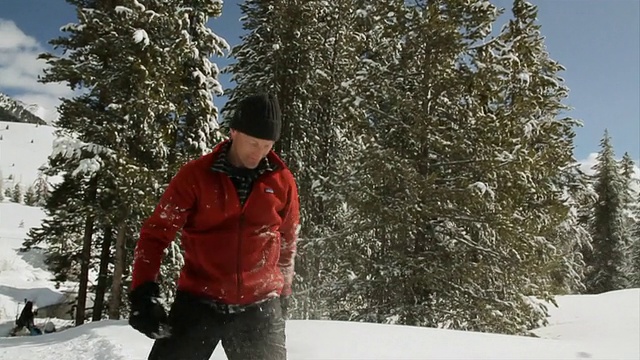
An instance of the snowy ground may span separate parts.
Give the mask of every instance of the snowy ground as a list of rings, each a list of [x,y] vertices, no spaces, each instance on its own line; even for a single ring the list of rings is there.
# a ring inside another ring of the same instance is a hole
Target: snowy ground
[[[553,326],[539,330],[539,334],[549,338],[535,338],[432,329],[403,326],[325,321],[289,321],[287,327],[289,359],[506,359],[640,359],[640,340],[638,310],[640,293],[635,289],[594,297],[564,297]],[[145,359],[152,341],[128,327],[125,321],[100,321],[57,333],[39,336],[0,339],[0,359],[25,360],[93,359],[98,360]],[[218,347],[210,359],[226,359],[223,348]]]
[[[327,321],[288,321],[287,328],[289,359],[480,359],[640,359],[640,288],[591,296],[562,296],[557,298],[559,309],[550,305],[550,325],[535,332],[542,338],[511,336],[403,326]],[[17,251],[29,228],[39,224],[45,214],[39,209],[5,201],[0,203],[0,360],[29,360],[92,359],[96,360],[145,359],[153,342],[126,325],[126,320],[96,322],[56,333],[33,337],[2,337],[11,326],[19,310],[17,305],[27,298],[33,300],[38,308],[61,300],[63,289],[56,289],[43,263],[40,249],[21,254]],[[44,163],[51,150],[52,128],[10,123],[14,135],[8,136],[5,130],[0,131],[4,135],[0,145],[0,167],[5,178],[11,173],[29,181],[35,179],[37,167]],[[226,359],[223,348],[218,347],[211,359]],[[0,129],[5,129],[5,123],[0,123]],[[56,325],[64,322],[52,319]],[[37,324],[46,319],[36,319]]]

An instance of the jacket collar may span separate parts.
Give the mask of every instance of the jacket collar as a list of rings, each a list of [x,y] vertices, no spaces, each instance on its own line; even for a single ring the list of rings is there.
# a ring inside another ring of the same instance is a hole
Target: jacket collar
[[[272,150],[267,154],[266,158],[268,165],[268,170],[274,172],[287,168],[286,164],[283,161],[275,152],[276,151]],[[226,156],[226,151],[231,144],[232,140],[228,138],[218,143],[212,150],[211,154],[213,158],[212,164],[215,164],[218,160],[220,156]]]

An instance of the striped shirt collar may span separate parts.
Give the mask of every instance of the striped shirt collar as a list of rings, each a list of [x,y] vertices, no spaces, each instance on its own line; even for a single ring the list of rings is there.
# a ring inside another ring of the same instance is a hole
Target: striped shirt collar
[[[228,154],[232,143],[230,139],[226,144],[223,144],[216,158],[211,167],[213,171],[221,172],[227,174],[232,177],[245,178],[252,178],[254,179],[268,171],[275,171],[277,167],[276,165],[271,163],[267,157],[263,158],[255,169],[249,169],[239,168],[232,165],[228,158]]]

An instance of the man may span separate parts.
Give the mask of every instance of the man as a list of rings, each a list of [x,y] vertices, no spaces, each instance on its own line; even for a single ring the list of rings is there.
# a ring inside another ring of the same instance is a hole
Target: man
[[[155,340],[148,360],[207,360],[220,341],[229,360],[286,360],[285,334],[286,300],[291,293],[299,218],[298,192],[292,173],[271,148],[280,137],[281,117],[278,101],[271,95],[254,95],[241,101],[230,123],[231,137],[216,146],[212,152],[185,164],[170,182],[153,213],[143,224],[135,251],[130,298],[132,314],[129,321],[132,327]],[[185,263],[178,280],[176,297],[168,315],[159,301],[159,288],[156,281],[163,253],[180,229]]]

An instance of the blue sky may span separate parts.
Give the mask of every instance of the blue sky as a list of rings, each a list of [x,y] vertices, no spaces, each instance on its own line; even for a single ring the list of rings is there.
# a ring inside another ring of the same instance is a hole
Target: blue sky
[[[531,0],[539,9],[539,20],[550,56],[563,64],[567,70],[561,74],[570,89],[570,95],[564,102],[575,109],[567,114],[583,121],[584,127],[577,129],[575,156],[579,159],[591,163],[605,129],[609,130],[618,157],[627,150],[635,160],[640,158],[640,0]],[[56,97],[70,95],[63,85],[44,85],[36,83],[36,77],[42,65],[32,59],[34,54],[50,48],[46,41],[60,34],[59,29],[64,24],[76,21],[74,9],[63,0],[0,0],[0,91],[30,103],[38,103],[51,109],[56,103]],[[225,1],[222,18],[212,20],[210,24],[214,31],[233,45],[239,42],[242,31],[238,1]],[[512,1],[502,0],[491,0],[494,4],[509,8]],[[222,67],[229,62],[225,59],[214,59]],[[222,77],[224,87],[229,86],[228,77]],[[221,106],[223,100],[217,100],[216,105]]]

